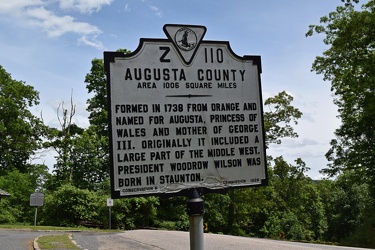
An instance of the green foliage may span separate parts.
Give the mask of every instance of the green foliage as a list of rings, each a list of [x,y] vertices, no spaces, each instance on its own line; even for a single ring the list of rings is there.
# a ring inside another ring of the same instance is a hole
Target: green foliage
[[[10,201],[6,199],[2,199],[0,203],[0,212],[1,210],[0,217],[0,224],[11,224],[15,223],[19,221],[18,213],[18,209],[10,205]]]
[[[61,130],[52,127],[48,131],[48,141],[44,143],[45,147],[52,147],[57,153],[56,159],[57,161],[54,167],[54,174],[53,179],[47,183],[50,190],[54,190],[63,184],[70,184],[83,189],[87,188],[91,190],[95,190],[97,186],[109,175],[108,160],[108,138],[98,135],[94,130],[92,126],[85,130],[79,127],[71,121],[75,111],[74,105],[72,104],[71,112],[69,116],[66,109],[62,106],[64,115],[59,121],[61,125]]]
[[[209,194],[204,196],[205,207],[205,211],[204,218],[205,222],[208,223],[210,232],[222,233],[227,232],[228,220],[228,209],[231,201],[228,195],[218,194]]]
[[[96,190],[99,184],[105,180],[109,175],[108,151],[106,151],[108,144],[108,139],[97,135],[93,130],[91,126],[82,133],[82,134],[78,136],[72,141],[71,150],[71,160],[70,165],[72,169],[72,182],[75,186],[83,189]]]
[[[277,203],[280,211],[284,211],[287,215],[289,212],[289,218],[292,218],[291,215],[295,215],[298,222],[303,225],[303,233],[298,232],[298,226],[283,228],[283,231],[287,234],[299,240],[320,240],[327,228],[327,224],[323,204],[317,188],[314,182],[304,174],[309,170],[301,159],[296,159],[296,165],[287,164],[282,157],[275,158],[273,185],[277,191]]]
[[[43,218],[42,223],[46,225],[63,226],[71,226],[76,225],[80,221],[95,221],[97,218],[99,207],[98,198],[96,194],[86,189],[80,189],[68,184],[60,186],[54,193],[45,195],[45,204],[43,208]],[[104,204],[104,201],[101,202]]]
[[[169,198],[159,198],[159,205],[157,211],[157,219],[155,222],[155,226],[163,228],[171,229],[176,230],[188,230],[189,224],[188,217],[186,211],[186,197],[173,197]]]
[[[72,122],[73,117],[75,113],[75,106],[71,97],[70,111],[64,107],[64,102],[59,105],[57,109],[57,117],[61,127],[61,129],[51,128],[48,129],[48,141],[44,143],[44,147],[51,147],[55,150],[58,155],[56,156],[57,162],[54,166],[54,171],[56,175],[57,179],[59,179],[61,183],[67,184],[68,183],[72,183],[74,169],[73,168],[72,163],[74,160],[72,157],[72,150],[74,147],[73,140],[84,131],[82,129]]]
[[[159,201],[157,197],[153,197],[151,196],[149,197],[138,197],[130,199],[130,209],[132,212],[131,217],[135,218],[134,219],[134,224],[138,227],[144,227],[148,226],[153,225],[157,212],[157,206],[159,205]]]
[[[318,181],[318,188],[322,198],[327,216],[328,228],[325,234],[325,238],[331,241],[337,242],[341,242],[351,235],[364,224],[368,217],[374,216],[373,209],[369,209],[373,207],[373,201],[369,193],[369,189],[367,184],[357,184],[351,180],[353,176],[349,173],[347,173],[339,176],[336,181]]]
[[[260,231],[264,233],[265,237],[269,238],[278,239],[282,237],[282,234],[285,239],[292,240],[306,240],[311,239],[308,231],[301,221],[298,219],[297,215],[290,211],[288,212],[273,212],[269,215],[268,219],[265,223],[263,228]]]
[[[27,85],[23,82],[12,79],[10,74],[6,72],[4,68],[0,66],[0,118],[1,116],[0,125],[0,174],[2,174],[9,170],[16,169],[26,174],[29,166],[28,162],[37,149],[41,148],[41,143],[44,127],[40,119],[37,118],[27,109],[39,103],[39,93],[31,86]]]
[[[299,136],[295,133],[291,123],[298,124],[298,119],[301,118],[302,114],[299,110],[291,105],[292,100],[293,102],[293,97],[284,91],[280,92],[280,93],[273,97],[268,98],[264,103],[265,107],[264,116],[264,125],[266,137],[266,144],[274,143],[279,144],[281,143],[281,139],[285,137],[289,137],[294,138]]]
[[[17,170],[7,172],[4,176],[0,176],[0,189],[6,190],[11,196],[2,200],[0,204],[1,209],[2,213],[1,219],[3,223],[26,222],[32,223],[33,219],[33,209],[29,206],[30,198],[30,194],[34,192],[37,185],[35,179],[32,175],[21,173]]]
[[[375,194],[375,105],[375,1],[371,0],[362,5],[362,10],[356,10],[352,2],[357,3],[359,1],[341,0],[346,3],[320,19],[320,25],[310,25],[309,30],[306,35],[320,34],[324,35],[323,42],[330,47],[321,56],[317,56],[311,70],[323,75],[324,79],[331,82],[331,90],[334,95],[334,102],[337,106],[342,125],[335,131],[336,138],[331,141],[331,149],[325,154],[330,163],[327,168],[323,169],[322,173],[332,176],[339,175],[336,182],[324,181],[319,183],[318,188],[324,203],[327,216],[328,228],[325,234],[326,239],[356,246],[369,247],[374,247],[373,237],[373,224],[372,219],[375,215],[373,205]],[[366,229],[371,233],[366,233]]]
[[[87,74],[85,79],[86,87],[89,93],[94,93],[94,96],[87,101],[88,105],[87,110],[90,114],[89,119],[91,125],[95,125],[97,128],[97,132],[99,135],[106,136],[108,135],[108,125],[107,98],[106,79],[104,69],[104,63],[102,59],[92,59],[92,66],[89,74]]]
[[[362,6],[362,10],[356,11],[351,4],[337,7],[336,11],[332,12],[321,18],[321,25],[311,25],[307,35],[312,35],[316,33],[325,35],[324,43],[330,46],[321,56],[316,57],[312,69],[317,73],[323,75],[325,80],[331,81],[331,89],[335,98],[333,102],[337,105],[342,124],[335,132],[336,138],[331,141],[331,148],[326,155],[327,159],[331,162],[328,168],[324,169],[323,173],[333,176],[344,171],[355,170],[359,182],[375,183],[375,108],[375,15],[375,1],[371,0]],[[375,198],[375,189],[371,188],[373,193]]]
[[[107,103],[107,99],[106,76],[104,70],[104,64],[103,59],[93,59],[91,63],[92,64],[90,72],[86,76],[85,80],[86,86],[88,93],[92,93],[95,95],[93,97],[87,100],[88,105],[87,110],[90,113],[89,118],[90,124],[95,128],[98,135],[108,137],[108,120]],[[130,54],[130,51],[125,49],[120,49],[116,52],[122,52],[126,54]]]
[[[373,213],[374,209],[373,205],[370,210],[366,211],[365,216],[366,216],[362,223],[358,226],[356,230],[350,234],[347,238],[343,239],[341,242],[342,245],[355,247],[374,248],[375,244],[375,236],[374,238],[375,230],[375,214]]]
[[[228,194],[224,195],[213,194],[204,197],[206,203],[207,212],[205,215],[205,221],[207,221],[211,232],[239,235],[244,236],[266,237],[278,239],[283,232],[286,239],[295,240],[322,240],[327,229],[327,222],[324,209],[324,205],[321,198],[316,184],[309,178],[304,175],[308,169],[305,164],[301,159],[297,159],[295,165],[288,164],[281,156],[274,160],[275,164],[273,168],[269,170],[269,185],[265,187],[231,190]]]
[[[151,197],[141,197],[131,198],[116,200],[112,210],[114,215],[113,222],[117,227],[125,229],[132,229],[145,227],[149,227],[154,225],[156,220],[157,210],[159,203],[159,199],[156,197],[149,196]]]

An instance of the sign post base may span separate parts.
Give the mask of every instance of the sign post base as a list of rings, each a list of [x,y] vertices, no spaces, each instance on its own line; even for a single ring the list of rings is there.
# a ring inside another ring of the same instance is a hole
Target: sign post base
[[[204,205],[204,201],[200,197],[197,189],[192,189],[189,196],[189,200],[187,202],[187,212],[189,216],[189,222],[190,244],[190,250],[204,250],[204,236],[203,223]]]

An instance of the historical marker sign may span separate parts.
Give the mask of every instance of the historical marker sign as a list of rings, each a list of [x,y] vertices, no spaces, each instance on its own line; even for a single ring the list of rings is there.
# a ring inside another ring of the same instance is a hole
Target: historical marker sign
[[[43,206],[44,204],[44,194],[39,192],[35,192],[35,193],[30,194],[30,206]]]
[[[237,56],[231,49],[228,42],[202,40],[207,29],[203,26],[179,25],[164,25],[164,31],[169,39],[141,39],[139,46],[133,53],[127,55],[117,52],[104,52],[104,62],[107,75],[110,124],[111,174],[112,198],[147,195],[178,194],[187,189],[198,188],[210,191],[229,188],[265,185],[267,180],[261,89],[260,81],[261,65],[260,56]]]

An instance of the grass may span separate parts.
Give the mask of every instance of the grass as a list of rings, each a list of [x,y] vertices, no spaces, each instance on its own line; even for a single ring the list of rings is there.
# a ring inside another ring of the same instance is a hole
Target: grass
[[[64,234],[60,235],[53,235],[43,236],[39,237],[37,241],[39,248],[43,250],[48,249],[81,249],[74,244],[73,244],[68,234]]]
[[[104,232],[118,232],[122,230],[113,229],[111,230],[107,229],[89,228],[88,228],[80,226],[78,227],[68,227],[48,226],[35,226],[27,224],[0,224],[0,229],[5,229],[24,230],[28,230],[49,231],[83,231]]]
[[[56,230],[60,231],[61,230],[65,231],[78,230],[91,230],[86,228],[70,227],[66,227],[48,226],[37,226],[22,224],[0,224],[0,228],[7,229],[11,229],[20,230],[18,229],[25,230],[34,230],[51,231]]]

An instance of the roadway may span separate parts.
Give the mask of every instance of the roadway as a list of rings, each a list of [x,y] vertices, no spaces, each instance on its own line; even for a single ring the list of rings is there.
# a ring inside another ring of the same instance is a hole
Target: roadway
[[[9,250],[13,250],[32,249],[32,243],[34,239],[43,235],[72,234],[73,241],[82,249],[91,250],[185,250],[190,250],[189,232],[150,230],[137,230],[121,232],[99,232],[77,231],[63,232],[65,231],[41,231],[19,230],[8,230],[0,229],[0,249]],[[319,250],[364,250],[364,248],[355,248],[336,246],[322,245],[263,239],[212,234],[206,233],[204,236],[204,250],[239,250],[243,249],[250,250]]]

